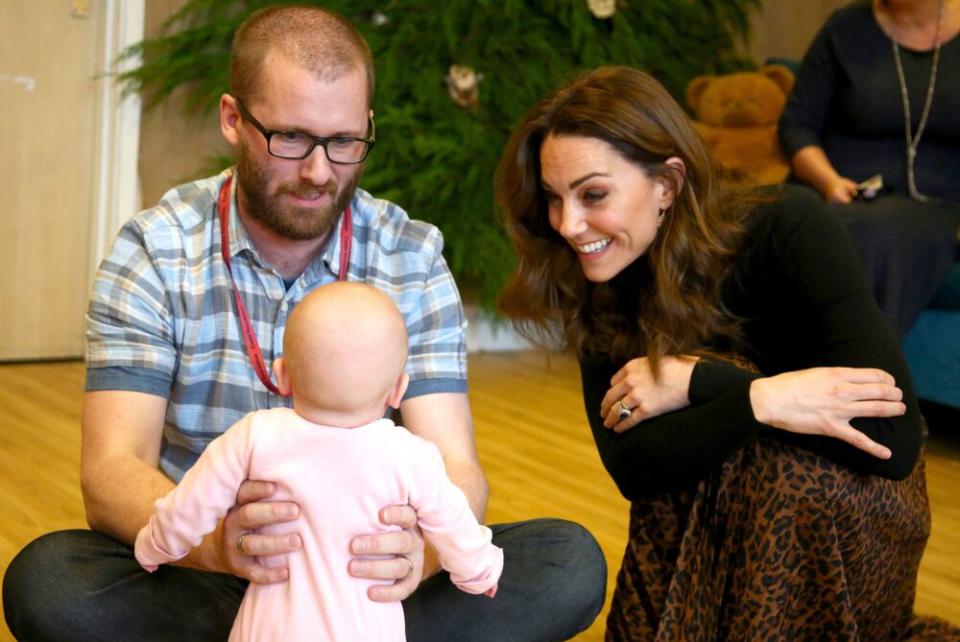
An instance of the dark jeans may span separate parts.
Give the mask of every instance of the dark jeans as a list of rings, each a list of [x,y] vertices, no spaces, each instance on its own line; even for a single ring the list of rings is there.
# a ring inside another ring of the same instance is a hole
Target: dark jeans
[[[3,602],[7,625],[20,642],[44,641],[153,640],[176,642],[226,640],[244,593],[247,582],[231,576],[164,565],[154,575],[143,571],[134,559],[131,548],[94,531],[72,530],[47,534],[30,543],[11,563],[3,580]],[[544,519],[492,526],[493,542],[504,549],[505,564],[495,599],[461,593],[443,572],[424,582],[415,593],[403,602],[408,640],[417,642],[486,640],[500,642],[565,640],[588,627],[604,605],[606,567],[603,555],[591,534],[577,524],[560,520]]]

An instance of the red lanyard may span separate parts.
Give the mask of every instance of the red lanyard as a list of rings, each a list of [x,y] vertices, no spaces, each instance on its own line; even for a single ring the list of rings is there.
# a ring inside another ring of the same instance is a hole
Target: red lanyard
[[[251,363],[259,379],[270,392],[285,397],[273,383],[264,361],[257,337],[253,329],[252,324],[233,277],[230,260],[229,231],[229,213],[232,176],[228,176],[221,187],[218,200],[218,214],[221,231],[222,256],[231,280],[242,334]],[[338,280],[345,281],[347,277],[352,237],[352,222],[350,206],[344,212],[340,234],[341,250]]]

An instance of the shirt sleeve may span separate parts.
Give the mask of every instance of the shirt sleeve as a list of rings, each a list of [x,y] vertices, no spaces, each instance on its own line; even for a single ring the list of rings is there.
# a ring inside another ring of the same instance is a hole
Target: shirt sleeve
[[[796,80],[779,122],[778,135],[787,159],[791,159],[801,149],[808,146],[822,146],[821,136],[824,130],[833,98],[839,70],[829,30],[832,22],[828,20],[827,24],[818,32],[802,60],[796,76]]]
[[[211,443],[174,489],[156,502],[156,510],[148,522],[138,533],[135,544],[135,557],[144,569],[154,572],[159,564],[168,563],[181,559],[193,548],[200,544],[204,536],[213,531],[218,523],[235,504],[238,488],[248,476],[253,440],[252,436],[256,414],[251,412]]]
[[[155,393],[169,392],[177,362],[173,322],[166,290],[137,221],[130,221],[121,230],[108,255],[101,263],[92,289],[86,317],[87,325],[87,390],[118,389]],[[112,376],[117,373],[126,373],[134,376]]]
[[[432,253],[427,262],[427,273],[418,300],[407,317],[407,326],[409,337],[409,352],[407,370],[411,380],[405,398],[409,398],[436,392],[466,392],[466,321],[458,290],[442,253],[443,241],[439,231],[432,227],[430,243],[425,243],[425,247],[432,247]]]

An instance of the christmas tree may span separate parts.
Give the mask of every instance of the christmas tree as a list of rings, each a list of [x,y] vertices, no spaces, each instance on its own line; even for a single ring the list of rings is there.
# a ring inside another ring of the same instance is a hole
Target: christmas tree
[[[583,70],[605,64],[631,65],[655,75],[679,98],[692,76],[732,70],[749,64],[738,54],[737,43],[747,35],[750,12],[761,0],[326,0],[317,4],[340,13],[356,25],[371,45],[375,58],[377,90],[374,105],[377,122],[377,145],[368,161],[362,186],[377,196],[397,203],[415,217],[438,225],[445,237],[445,255],[466,298],[490,305],[512,265],[511,252],[495,216],[492,189],[494,169],[510,132],[526,110],[553,88]],[[229,48],[234,30],[251,11],[277,2],[225,0],[191,0],[168,20],[161,35],[138,44],[125,54],[142,56],[142,65],[120,77],[129,91],[147,90],[151,102],[162,100],[181,85],[189,87],[191,109],[213,109],[228,86]]]

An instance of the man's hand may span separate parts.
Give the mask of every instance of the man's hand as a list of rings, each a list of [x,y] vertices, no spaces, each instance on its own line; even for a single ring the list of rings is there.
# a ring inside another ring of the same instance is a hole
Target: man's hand
[[[275,502],[263,501],[273,495],[276,489],[274,484],[270,482],[247,480],[241,486],[237,494],[237,504],[222,521],[216,533],[219,537],[218,548],[222,567],[225,571],[253,582],[264,584],[283,582],[288,579],[289,572],[286,565],[266,565],[262,563],[263,558],[298,551],[302,545],[299,534],[271,535],[257,533],[256,529],[266,525],[289,521],[299,516],[300,512],[298,505],[292,502]],[[242,535],[242,551],[238,544]]]
[[[424,558],[424,541],[417,524],[416,512],[408,505],[387,506],[380,511],[380,521],[386,525],[396,525],[403,529],[371,535],[356,536],[351,542],[351,552],[358,556],[350,561],[348,570],[354,577],[372,579],[395,580],[393,584],[375,585],[367,589],[370,599],[377,602],[401,601],[414,592],[423,578]],[[393,556],[371,560],[370,556]]]

